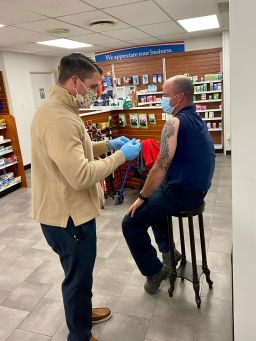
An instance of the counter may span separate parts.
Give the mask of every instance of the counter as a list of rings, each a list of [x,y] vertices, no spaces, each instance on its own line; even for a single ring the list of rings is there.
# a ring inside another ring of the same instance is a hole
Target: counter
[[[122,107],[106,106],[101,106],[92,108],[86,109],[87,108],[82,109],[78,109],[80,110],[80,115],[81,117],[99,114],[112,112],[119,111],[130,111],[149,110],[157,110],[161,109],[162,110],[161,106],[146,106],[136,107],[128,109],[123,109]]]

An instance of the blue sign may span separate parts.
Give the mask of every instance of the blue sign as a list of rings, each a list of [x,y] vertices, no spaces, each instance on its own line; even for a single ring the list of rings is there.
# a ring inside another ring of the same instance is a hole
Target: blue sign
[[[135,58],[149,57],[154,56],[184,52],[185,50],[184,42],[176,42],[174,43],[169,43],[141,46],[115,50],[96,53],[95,56],[96,62],[107,62],[107,61],[111,62],[125,60]]]

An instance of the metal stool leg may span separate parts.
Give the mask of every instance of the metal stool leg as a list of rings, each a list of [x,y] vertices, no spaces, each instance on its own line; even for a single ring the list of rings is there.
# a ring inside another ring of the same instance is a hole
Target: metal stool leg
[[[199,224],[200,238],[201,245],[202,259],[202,270],[206,277],[206,280],[209,286],[209,289],[212,289],[213,283],[213,282],[210,278],[210,271],[207,264],[207,260],[205,242],[204,225],[203,218],[202,214],[199,214],[198,217]]]
[[[183,222],[182,217],[180,217],[178,218],[179,222],[179,226],[180,238],[181,247],[182,257],[181,264],[185,264],[186,262],[186,253],[185,246],[184,233]]]
[[[177,275],[176,268],[174,250],[174,245],[173,228],[172,217],[167,216],[167,223],[169,235],[169,245],[171,265],[171,271],[169,279],[170,281],[170,287],[168,291],[170,297],[174,296],[173,295],[174,290],[175,282]]]
[[[200,289],[200,285],[199,282],[197,269],[196,256],[195,243],[194,234],[193,219],[192,217],[188,217],[189,232],[190,236],[191,256],[192,261],[193,277],[193,286],[195,293],[195,300],[197,304],[197,306],[199,309],[201,305],[201,301],[199,293]]]

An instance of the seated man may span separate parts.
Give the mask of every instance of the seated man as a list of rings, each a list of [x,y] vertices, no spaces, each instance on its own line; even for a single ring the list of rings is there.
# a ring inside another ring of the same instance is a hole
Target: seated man
[[[165,265],[169,261],[164,258],[164,266],[158,258],[156,250],[152,245],[147,229],[152,226],[158,244],[159,250],[165,253],[165,258],[169,248],[167,227],[163,222],[167,215],[179,211],[195,209],[200,206],[211,184],[215,162],[215,155],[213,142],[205,124],[195,110],[193,103],[194,86],[191,80],[184,76],[176,76],[167,80],[163,87],[162,107],[165,112],[174,116],[166,122],[162,132],[160,153],[137,199],[130,208],[122,223],[123,233],[132,255],[140,271],[147,279],[144,287],[147,292],[151,294],[155,293],[163,280],[167,277],[169,270]]]

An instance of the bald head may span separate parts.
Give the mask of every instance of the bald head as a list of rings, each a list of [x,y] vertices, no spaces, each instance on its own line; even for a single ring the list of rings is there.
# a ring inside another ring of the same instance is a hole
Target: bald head
[[[188,77],[181,75],[177,75],[166,80],[163,87],[164,93],[169,97],[173,97],[173,95],[176,95],[182,93],[184,94],[184,97],[187,101],[192,102],[193,100],[194,91],[194,87],[193,83]]]

